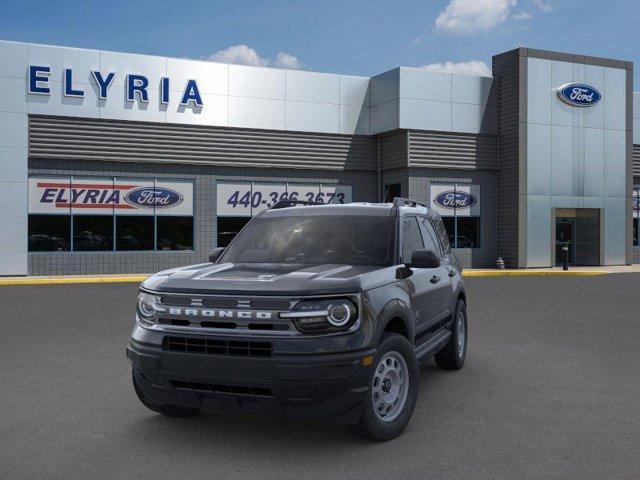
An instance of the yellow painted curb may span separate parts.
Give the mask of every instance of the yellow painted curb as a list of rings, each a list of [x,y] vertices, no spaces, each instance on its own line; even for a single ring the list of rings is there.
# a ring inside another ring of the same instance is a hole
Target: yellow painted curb
[[[108,283],[138,283],[149,277],[149,275],[133,275],[129,276],[93,276],[71,277],[16,277],[0,278],[0,286],[31,285],[46,285],[69,284],[85,284]]]
[[[0,286],[35,285],[87,284],[112,283],[138,283],[144,281],[150,275],[129,275],[127,276],[95,276],[25,277],[0,277]],[[463,270],[463,277],[488,277],[511,276],[592,276],[605,275],[612,272],[604,270],[569,270],[567,271],[559,270],[475,270]]]
[[[487,277],[510,276],[596,276],[609,274],[609,271],[595,270],[569,270],[565,271],[561,270],[463,270],[463,277]]]

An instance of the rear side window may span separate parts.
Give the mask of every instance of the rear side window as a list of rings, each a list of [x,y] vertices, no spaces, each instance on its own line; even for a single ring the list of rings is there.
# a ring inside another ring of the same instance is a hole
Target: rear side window
[[[439,256],[442,256],[443,252],[439,241],[436,233],[429,219],[425,217],[420,217],[420,225],[422,229],[423,236],[425,245],[425,248],[431,250]]]
[[[438,214],[433,218],[433,222],[436,229],[436,232],[440,240],[443,249],[445,253],[450,253],[451,249],[448,235],[444,224],[442,220]]]
[[[414,217],[404,217],[402,223],[402,263],[410,263],[413,252],[418,249],[423,249],[424,247],[423,239],[418,226],[417,219]]]

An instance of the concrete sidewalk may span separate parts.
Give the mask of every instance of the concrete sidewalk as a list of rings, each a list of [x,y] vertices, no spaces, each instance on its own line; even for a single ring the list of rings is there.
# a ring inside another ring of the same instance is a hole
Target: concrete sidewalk
[[[640,273],[640,264],[626,266],[592,267],[572,267],[567,271],[563,271],[561,267],[528,269],[507,269],[503,270],[493,269],[464,269],[463,277],[525,276],[592,276],[616,273]],[[56,276],[34,276],[12,277],[0,277],[0,286],[15,285],[38,285],[71,284],[120,283],[140,283],[152,274],[137,273],[139,274],[123,274]]]
[[[571,267],[566,271],[562,270],[562,267],[521,269],[507,269],[503,270],[495,269],[465,269],[462,276],[469,277],[506,276],[589,276],[602,275],[616,273],[640,273],[640,264],[633,265],[596,267]]]

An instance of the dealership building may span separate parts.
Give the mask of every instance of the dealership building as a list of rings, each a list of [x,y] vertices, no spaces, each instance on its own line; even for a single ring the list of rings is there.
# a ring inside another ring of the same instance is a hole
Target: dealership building
[[[500,256],[509,268],[549,267],[559,263],[561,246],[567,245],[572,265],[616,265],[640,263],[638,240],[638,189],[640,185],[640,93],[633,94],[633,64],[626,61],[523,48],[493,56],[493,77],[451,74],[401,67],[370,77],[364,77],[224,64],[203,61],[0,41],[0,275],[35,275],[146,272],[205,261],[211,248],[225,246],[249,219],[280,200],[297,198],[322,203],[375,202],[403,195],[424,202],[441,213],[455,251],[465,267],[492,267]]]

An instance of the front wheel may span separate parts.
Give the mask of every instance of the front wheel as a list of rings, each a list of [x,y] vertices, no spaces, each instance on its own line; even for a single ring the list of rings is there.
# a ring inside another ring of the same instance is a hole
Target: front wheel
[[[435,359],[436,363],[440,368],[452,370],[456,370],[462,368],[465,360],[467,347],[467,320],[466,305],[464,301],[459,299],[457,303],[456,310],[454,316],[454,320],[451,327],[451,336],[446,346],[435,355]]]
[[[419,372],[418,365],[413,348],[406,338],[397,334],[385,334],[380,345],[370,383],[370,392],[365,403],[361,419],[353,428],[355,432],[366,438],[377,441],[385,441],[390,440],[400,435],[410,421],[418,397],[419,383]]]

